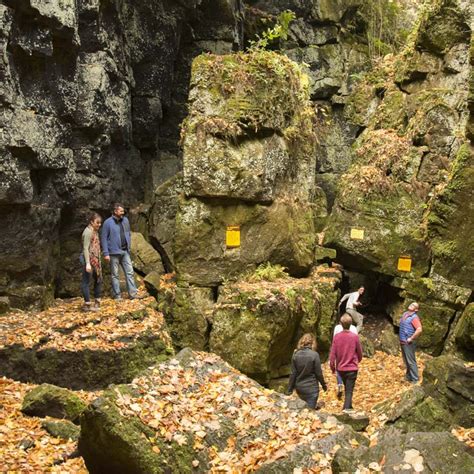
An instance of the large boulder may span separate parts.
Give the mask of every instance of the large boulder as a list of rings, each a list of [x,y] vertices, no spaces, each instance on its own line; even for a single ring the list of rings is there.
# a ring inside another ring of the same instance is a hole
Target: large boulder
[[[474,378],[474,368],[462,360],[450,355],[442,355],[427,362],[423,374],[423,387],[426,393],[440,403],[450,414],[452,422],[455,422],[462,426],[469,427],[474,426],[474,388],[473,384]]]
[[[21,411],[26,414],[32,416],[44,417],[48,416],[56,418],[64,418],[71,421],[76,421],[87,405],[73,392],[67,389],[48,384],[43,384],[27,392],[22,404]]]
[[[326,464],[336,445],[345,447],[355,440],[364,445],[364,440],[350,428],[338,423],[336,419],[313,411],[301,410],[301,402],[264,389],[254,381],[246,377],[212,354],[198,353],[185,349],[169,362],[152,368],[129,385],[112,386],[90,405],[81,418],[81,430],[79,449],[89,472],[186,473],[225,469],[237,472],[262,469],[262,472],[287,472],[299,467],[316,468],[322,458]],[[314,457],[315,452],[323,455]]]
[[[376,445],[369,448],[363,447],[353,450],[342,448],[336,454],[332,463],[332,469],[334,473],[353,472],[357,469],[364,470],[382,471],[388,473],[392,473],[405,470],[411,472],[424,472],[429,473],[446,472],[447,465],[449,472],[471,472],[474,468],[474,457],[467,446],[446,432],[433,433],[419,432],[405,434],[392,427],[380,434]]]
[[[316,272],[312,277],[302,279],[280,278],[272,282],[262,281],[254,283],[243,281],[223,286],[219,293],[219,298],[212,317],[212,327],[209,344],[211,351],[218,354],[235,367],[262,383],[268,384],[270,379],[289,375],[286,371],[298,338],[304,333],[308,332],[314,334],[318,341],[318,349],[322,357],[326,356],[329,348],[339,292],[336,287],[340,277],[339,273],[334,271],[331,278],[323,278]]]
[[[193,284],[203,286],[218,286],[224,279],[233,278],[267,261],[285,266],[292,275],[302,276],[308,273],[312,263],[315,243],[315,219],[325,207],[325,197],[315,186],[315,135],[312,121],[314,114],[309,102],[308,78],[297,64],[286,57],[267,51],[254,51],[223,56],[201,55],[193,61],[189,113],[183,125],[183,195],[179,196],[175,222],[173,255],[179,278]],[[241,244],[239,248],[227,248],[226,243],[226,229],[229,225],[240,226]],[[158,209],[161,205],[153,207],[151,220]]]
[[[81,301],[60,303],[53,309],[34,314],[29,318],[25,318],[23,313],[11,313],[4,321],[0,338],[0,375],[27,382],[48,383],[74,389],[97,389],[106,387],[111,383],[126,383],[151,364],[161,360],[166,360],[173,351],[163,315],[157,309],[157,302],[152,297],[142,300],[116,302],[110,299],[102,300],[101,311],[92,313],[81,311]]]
[[[180,278],[192,284],[208,286],[217,286],[227,279],[234,279],[244,272],[252,270],[260,263],[267,261],[287,267],[293,275],[303,276],[313,263],[313,249],[315,237],[312,205],[301,202],[290,204],[282,199],[275,200],[271,206],[245,203],[227,203],[220,201],[202,201],[196,198],[184,199],[180,199],[180,208],[176,222],[176,236],[174,244],[174,257],[178,274]],[[240,248],[226,248],[226,229],[228,225],[240,225],[241,244]]]
[[[138,232],[131,232],[131,253],[134,269],[145,275],[151,272],[165,273],[159,252],[148,242],[146,240],[142,234]]]

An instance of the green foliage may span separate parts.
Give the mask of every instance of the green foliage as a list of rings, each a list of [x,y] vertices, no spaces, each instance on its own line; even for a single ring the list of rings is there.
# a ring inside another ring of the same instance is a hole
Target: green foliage
[[[263,32],[261,36],[257,34],[257,39],[250,42],[249,50],[257,50],[266,49],[273,43],[278,40],[287,40],[290,24],[296,17],[295,13],[289,10],[285,10],[278,15],[275,25]]]
[[[274,265],[269,262],[262,264],[251,274],[247,277],[247,281],[251,282],[268,281],[272,282],[280,278],[285,278],[289,276],[288,274],[282,266],[278,264]]]
[[[369,56],[374,61],[388,54],[398,52],[406,42],[408,35],[408,30],[404,29],[401,23],[401,10],[400,5],[392,0],[368,0],[362,3],[359,12],[360,16],[366,24],[366,35],[369,48]]]

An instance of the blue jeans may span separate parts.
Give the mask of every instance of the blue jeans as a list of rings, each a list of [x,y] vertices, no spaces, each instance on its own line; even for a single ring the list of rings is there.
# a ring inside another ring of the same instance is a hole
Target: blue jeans
[[[124,254],[118,255],[110,255],[110,259],[111,277],[113,297],[118,299],[121,295],[119,276],[119,266],[121,266],[125,275],[126,281],[127,291],[130,297],[135,297],[137,293],[137,288],[135,283],[132,262],[129,252],[125,252]]]
[[[419,378],[415,352],[416,350],[416,343],[413,342],[409,344],[401,344],[402,356],[405,364],[406,370],[406,379],[411,382],[418,382]]]
[[[82,277],[81,288],[85,303],[90,303],[90,282],[92,278],[94,285],[94,298],[98,300],[101,296],[102,290],[102,277],[97,274],[96,269],[92,266],[92,272],[87,272],[84,264],[82,271]]]
[[[339,385],[343,385],[343,381],[341,376],[339,372],[337,370],[336,372],[337,384]]]

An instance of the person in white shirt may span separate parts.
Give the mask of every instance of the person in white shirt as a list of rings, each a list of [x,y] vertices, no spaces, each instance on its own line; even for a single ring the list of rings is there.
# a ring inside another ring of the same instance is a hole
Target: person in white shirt
[[[339,303],[339,308],[343,302],[347,300],[346,308],[346,312],[350,315],[357,328],[357,332],[360,333],[363,327],[363,315],[358,312],[355,308],[361,305],[359,297],[364,293],[365,289],[362,285],[357,291],[349,293],[345,295],[341,299]]]
[[[337,398],[341,400],[344,389],[343,381],[338,371],[336,369],[337,387]],[[333,334],[333,339],[339,333],[343,331],[343,326],[339,322],[339,324],[335,326]],[[352,324],[351,324],[349,329],[351,333],[358,334],[357,327]],[[343,316],[347,314],[346,312]]]

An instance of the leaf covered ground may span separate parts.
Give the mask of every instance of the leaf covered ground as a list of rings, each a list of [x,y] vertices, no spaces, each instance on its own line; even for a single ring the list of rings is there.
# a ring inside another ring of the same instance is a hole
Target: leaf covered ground
[[[212,472],[250,472],[264,463],[282,458],[299,445],[310,443],[340,429],[333,421],[323,421],[324,417],[318,412],[290,410],[283,405],[277,406],[272,391],[261,388],[252,381],[232,370],[210,372],[206,380],[199,381],[199,389],[194,389],[184,396],[185,387],[196,386],[196,371],[184,369],[175,363],[169,362],[152,372],[151,376],[135,378],[134,384],[141,395],[137,399],[121,395],[117,400],[124,415],[137,415],[162,437],[180,443],[186,442],[183,433],[191,431],[194,435],[194,447],[197,452],[207,448]],[[122,301],[118,307],[113,301],[105,300],[101,313],[84,313],[80,311],[80,300],[59,303],[48,311],[32,315],[17,312],[0,318],[1,331],[0,345],[23,344],[32,347],[37,343],[51,344],[58,348],[83,348],[85,344],[117,350],[115,343],[122,334],[139,334],[144,328],[143,318],[121,318],[121,324],[117,317],[145,308],[147,301]],[[20,410],[23,397],[35,385],[18,382],[4,377],[0,379],[0,458],[2,462],[1,472],[47,472],[78,473],[87,472],[82,458],[65,459],[78,448],[76,443],[52,437],[42,428],[40,418],[24,416]],[[375,405],[387,399],[397,397],[411,386],[403,380],[404,369],[401,358],[377,352],[374,357],[362,361],[354,398],[354,408],[370,413],[371,421],[366,434],[372,445],[377,444],[377,433],[384,422],[372,410]],[[337,399],[335,378],[325,363],[324,372],[330,389],[319,398],[325,404],[320,413],[339,413],[343,403]],[[236,434],[230,437],[223,448],[209,447],[205,439],[220,431],[223,413],[230,416],[235,424]],[[295,472],[330,472],[331,454],[314,453],[315,468]],[[460,440],[474,448],[474,430],[458,428],[452,432]],[[262,425],[267,427],[265,436],[248,437],[248,432]],[[213,363],[215,356],[201,352],[197,365]],[[77,392],[86,402],[98,396],[99,392]],[[163,330],[163,321],[155,322],[157,330]],[[94,338],[87,337],[94,330]],[[423,370],[423,356],[419,367]],[[286,398],[289,404],[294,396]]]

